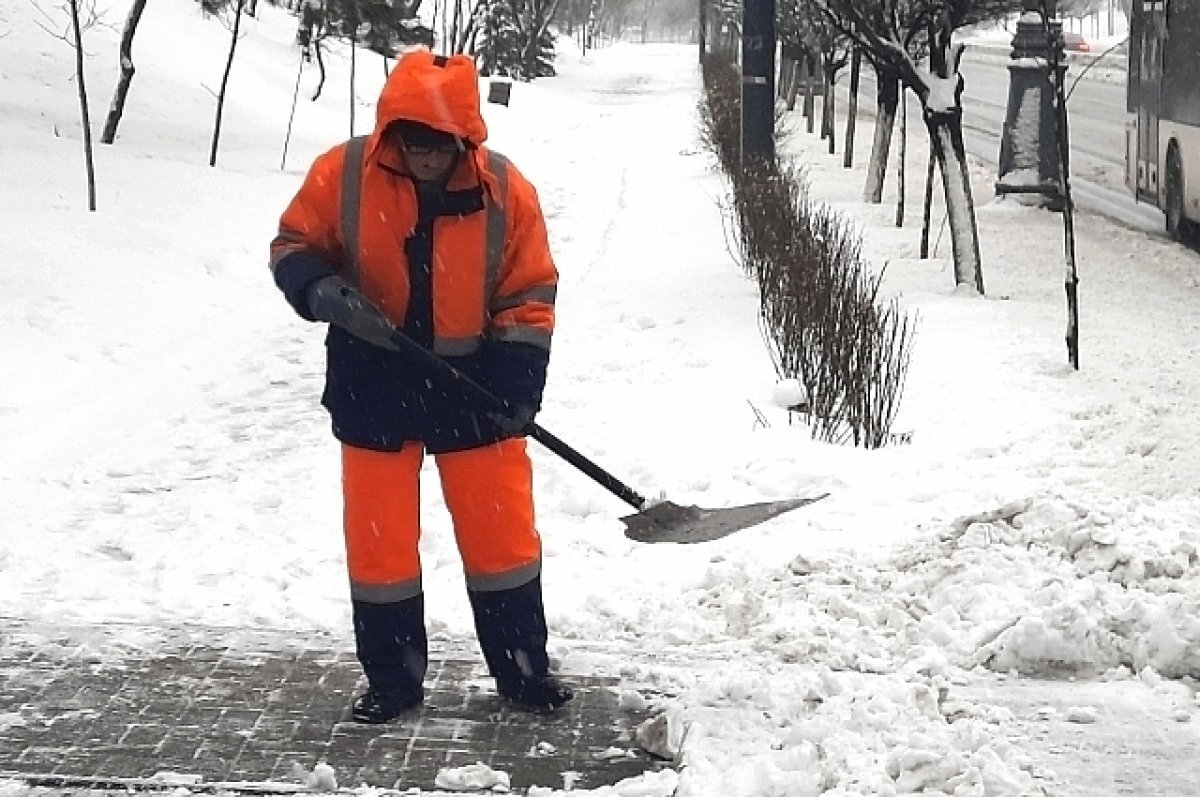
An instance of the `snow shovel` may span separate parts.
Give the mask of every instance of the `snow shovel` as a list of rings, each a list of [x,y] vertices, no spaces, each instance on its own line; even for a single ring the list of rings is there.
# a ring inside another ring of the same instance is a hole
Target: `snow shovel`
[[[620,519],[626,524],[625,536],[638,542],[655,543],[661,542],[696,543],[717,540],[823,498],[828,494],[715,509],[706,509],[695,506],[682,506],[666,500],[650,501],[537,423],[531,422],[525,433],[639,511]],[[468,394],[490,406],[493,414],[509,418],[510,407],[507,403],[460,370],[398,330],[390,338],[398,349],[413,355],[463,386]]]

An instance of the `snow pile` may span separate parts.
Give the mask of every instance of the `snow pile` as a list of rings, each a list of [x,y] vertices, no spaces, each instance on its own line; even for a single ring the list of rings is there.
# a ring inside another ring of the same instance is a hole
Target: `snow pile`
[[[1033,675],[1094,676],[1121,666],[1137,671],[1149,667],[1171,678],[1200,675],[1200,571],[1195,550],[1200,538],[1200,519],[1187,510],[1142,502],[1113,516],[1060,499],[1046,498],[961,520],[940,535],[905,545],[874,563],[840,553],[822,558],[797,556],[784,571],[753,572],[730,561],[713,566],[687,600],[701,609],[688,627],[694,643],[743,638],[758,655],[769,655],[783,663],[819,663],[838,670],[892,674],[917,661],[968,669],[978,666]]]
[[[700,684],[686,696],[689,704],[700,704],[689,711],[690,724],[680,795],[708,794],[711,783],[722,783],[722,794],[741,795],[897,794],[925,790],[968,795],[987,784],[988,795],[1021,795],[1033,783],[1024,758],[999,738],[996,727],[1004,717],[973,716],[971,708],[950,699],[946,679],[912,669],[899,679],[794,665],[777,669],[770,680],[732,677]]]
[[[480,762],[474,764],[458,767],[440,769],[435,778],[435,786],[440,789],[471,792],[490,791],[501,793],[511,791],[511,779],[508,773],[494,769]]]
[[[964,695],[983,669],[1046,677],[1130,678],[1135,672],[1150,688],[1161,688],[1160,677],[1194,677],[1198,674],[1197,567],[1194,545],[1200,528],[1190,508],[1143,501],[1117,507],[1098,500],[1090,509],[1056,497],[1021,501],[959,519],[939,533],[904,545],[874,560],[841,552],[820,556],[796,556],[784,570],[763,567],[744,556],[721,557],[675,604],[696,607],[691,616],[672,615],[666,604],[648,610],[643,619],[660,618],[662,636],[688,642],[652,666],[626,668],[626,674],[672,696],[669,706],[683,727],[681,794],[705,794],[716,783],[724,794],[887,794],[930,789],[956,794],[1025,795],[1034,787],[1029,755],[1008,743],[1013,716]],[[1089,722],[1086,712],[1073,712],[1068,721]],[[740,662],[732,672],[720,662]]]
[[[311,772],[304,779],[305,785],[310,791],[321,792],[329,792],[338,790],[338,785],[335,769],[325,762],[321,762],[314,766]]]

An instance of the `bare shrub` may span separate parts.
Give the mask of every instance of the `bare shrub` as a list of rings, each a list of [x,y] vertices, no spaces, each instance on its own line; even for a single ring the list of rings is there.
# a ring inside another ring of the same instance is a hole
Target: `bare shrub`
[[[738,233],[736,240],[742,268],[755,278],[760,290],[760,321],[779,376],[798,380],[807,393],[808,403],[800,408],[816,439],[876,448],[894,439],[892,432],[910,357],[914,326],[895,301],[883,301],[879,295],[882,274],[874,274],[861,257],[861,237],[843,217],[811,199],[803,170],[774,160],[755,159],[742,163],[739,152],[740,110],[736,101],[741,86],[737,68],[711,57],[705,63],[707,99],[701,106],[701,138],[720,162],[732,185],[733,202],[727,210]]]
[[[716,157],[724,172],[736,182],[740,167],[741,78],[737,65],[727,57],[720,56],[715,53],[705,59],[703,69],[706,91],[699,104],[701,142],[710,153]]]

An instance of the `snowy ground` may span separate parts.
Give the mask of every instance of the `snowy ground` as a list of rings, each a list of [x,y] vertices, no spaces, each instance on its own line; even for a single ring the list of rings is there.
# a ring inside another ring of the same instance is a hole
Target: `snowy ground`
[[[830,491],[825,501],[722,541],[693,547],[637,545],[621,536],[623,504],[549,453],[535,450],[553,648],[565,671],[621,674],[664,710],[684,739],[681,776],[623,783],[605,796],[755,797],[933,792],[960,795],[1190,794],[1196,781],[1200,475],[1200,257],[1158,238],[1080,215],[1082,371],[1066,364],[1061,218],[992,197],[990,164],[975,169],[987,299],[956,295],[945,235],[933,261],[916,259],[923,162],[911,161],[907,227],[892,226],[893,208],[860,203],[869,126],[860,124],[858,167],[846,172],[816,139],[799,132],[784,147],[807,164],[813,193],[861,225],[865,251],[919,327],[900,423],[912,444],[872,452],[820,445],[770,401],[777,382],[756,323],[756,288],[731,261],[721,209],[726,187],[696,140],[696,56],[692,47],[621,45],[583,55],[565,48],[557,78],[514,87],[512,105],[485,107],[492,138],[539,186],[563,280],[544,424],[642,492],[714,507]],[[117,146],[98,148],[99,212],[87,213],[71,49],[33,25],[34,10],[18,0],[0,0],[0,249],[7,267],[0,270],[0,440],[0,614],[50,626],[60,622],[254,626],[349,635],[348,605],[341,546],[337,450],[320,407],[322,330],[293,316],[269,281],[265,246],[311,158],[347,134],[346,62],[335,55],[321,101],[309,103],[317,72],[307,68],[285,170],[279,168],[297,61],[293,21],[272,7],[249,24],[234,69],[218,168],[205,165],[227,32],[184,0],[150,4],[135,44],[136,74]],[[431,629],[467,637],[470,618],[444,505],[429,473],[423,546]],[[94,120],[103,116],[115,81],[117,30],[94,29],[86,46]],[[364,132],[383,70],[360,64],[356,129]]]

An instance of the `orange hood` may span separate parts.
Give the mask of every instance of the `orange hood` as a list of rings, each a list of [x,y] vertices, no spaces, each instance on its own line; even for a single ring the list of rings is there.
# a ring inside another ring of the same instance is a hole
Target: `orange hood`
[[[466,55],[436,56],[428,50],[422,49],[403,54],[390,74],[381,93],[377,107],[376,137],[390,124],[399,120],[416,121],[464,139],[473,147],[479,147],[487,138],[487,129],[481,114],[478,78],[474,60]]]

